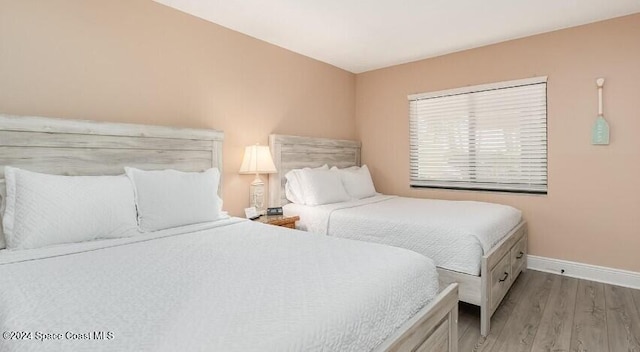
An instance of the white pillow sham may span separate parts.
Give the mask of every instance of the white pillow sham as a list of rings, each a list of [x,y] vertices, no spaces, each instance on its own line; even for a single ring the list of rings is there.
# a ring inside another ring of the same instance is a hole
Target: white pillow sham
[[[6,187],[2,184],[3,189],[0,189],[0,250],[6,248],[5,237],[4,235],[2,218],[4,213],[5,205],[5,198],[6,200],[5,193]]]
[[[293,203],[298,204],[304,204],[304,198],[301,187],[298,175],[298,170],[293,170],[288,172],[285,176],[286,181],[285,186],[285,195],[287,199]]]
[[[285,176],[286,181],[285,188],[285,195],[288,200],[296,204],[305,205],[305,198],[304,191],[300,177],[300,173],[303,170],[330,170],[327,164],[320,167],[314,168],[295,169],[288,172]]]
[[[345,190],[339,173],[329,170],[319,170],[303,169],[299,174],[301,183],[303,188],[305,204],[312,206],[319,205],[342,202],[350,200],[349,196]]]
[[[6,207],[3,217],[3,226],[7,249],[31,249],[57,244],[87,241],[102,238],[114,238],[131,236],[137,232],[133,189],[126,176],[62,176],[37,173],[5,166],[6,192]]]
[[[354,199],[361,199],[373,196],[377,194],[367,165],[360,167],[353,167],[341,169],[334,167],[330,170],[336,171],[340,174],[344,187],[349,196]]]
[[[135,201],[138,213],[138,226],[141,231],[146,232],[217,220],[221,217],[222,202],[217,193],[220,180],[220,174],[217,168],[209,169],[203,172],[184,172],[172,170],[147,171],[126,167],[125,170],[133,185],[135,196]]]

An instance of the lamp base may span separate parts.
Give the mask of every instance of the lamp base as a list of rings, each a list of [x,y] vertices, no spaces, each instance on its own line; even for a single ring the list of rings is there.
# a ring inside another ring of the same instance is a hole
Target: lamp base
[[[256,177],[250,186],[250,206],[255,207],[259,214],[264,214],[264,182],[260,178],[258,174],[256,174]]]

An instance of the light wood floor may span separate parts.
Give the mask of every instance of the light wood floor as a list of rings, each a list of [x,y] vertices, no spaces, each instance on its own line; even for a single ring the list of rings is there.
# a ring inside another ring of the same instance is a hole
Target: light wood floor
[[[517,280],[493,317],[489,336],[482,338],[479,333],[479,308],[461,302],[459,321],[459,351],[510,352],[568,351],[595,352],[640,352],[640,290],[626,288],[529,270],[526,270]]]

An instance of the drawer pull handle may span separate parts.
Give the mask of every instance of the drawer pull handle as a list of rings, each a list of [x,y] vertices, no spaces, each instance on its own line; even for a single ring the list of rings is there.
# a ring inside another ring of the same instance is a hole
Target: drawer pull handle
[[[521,259],[523,257],[524,253],[525,252],[520,251],[518,255],[517,254],[516,259]]]
[[[499,280],[499,282],[503,282],[506,281],[509,275],[510,274],[506,272],[505,271],[504,276],[503,278]]]

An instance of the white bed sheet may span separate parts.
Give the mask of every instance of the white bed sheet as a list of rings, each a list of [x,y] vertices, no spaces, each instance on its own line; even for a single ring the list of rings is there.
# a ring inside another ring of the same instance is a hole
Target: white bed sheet
[[[235,219],[231,219],[148,235],[25,251],[0,251],[0,330],[31,332],[32,339],[18,340],[0,339],[0,351],[302,351],[370,351],[434,297],[438,290],[436,267],[430,259],[407,250],[328,237]],[[64,338],[53,341],[35,341],[35,332],[87,334],[93,338],[93,331],[112,332],[112,338],[101,340]]]
[[[410,249],[433,259],[438,267],[473,275],[479,275],[481,267],[480,258],[502,239],[521,221],[522,215],[520,211],[512,207],[498,204],[470,201],[453,201],[411,198],[383,195],[347,202],[315,206],[298,205],[291,203],[284,206],[285,215],[300,215],[299,228],[310,232],[338,237],[378,243]]]

